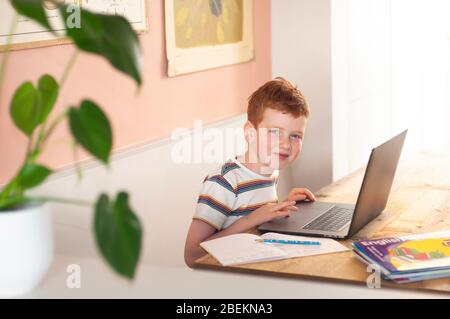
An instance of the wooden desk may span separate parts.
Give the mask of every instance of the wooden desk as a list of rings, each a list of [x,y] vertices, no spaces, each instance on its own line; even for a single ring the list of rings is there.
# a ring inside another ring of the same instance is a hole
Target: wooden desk
[[[420,153],[400,162],[386,209],[381,215],[363,228],[353,239],[370,238],[376,238],[409,234],[430,232],[450,229],[450,154]],[[196,260],[198,268],[254,273],[266,275],[323,280],[341,281],[364,285],[370,273],[366,272],[366,266],[356,259],[351,251],[342,253],[290,259],[278,261],[249,264],[239,266],[223,267],[214,258],[208,255]],[[364,169],[360,169],[346,177],[320,190],[316,194],[317,199],[323,201],[350,203],[355,203],[363,177]],[[409,289],[422,289],[438,292],[450,292],[450,278],[446,278],[401,285],[382,280],[381,286]],[[350,248],[351,240],[341,242]]]

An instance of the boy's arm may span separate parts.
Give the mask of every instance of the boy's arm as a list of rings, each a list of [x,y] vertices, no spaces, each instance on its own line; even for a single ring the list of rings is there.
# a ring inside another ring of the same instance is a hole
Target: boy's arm
[[[187,265],[191,268],[195,266],[195,260],[205,255],[207,252],[200,247],[201,242],[233,234],[246,232],[254,227],[276,218],[286,217],[290,216],[290,211],[296,211],[295,202],[288,201],[277,204],[267,204],[259,208],[250,214],[239,219],[225,229],[218,231],[212,226],[202,220],[194,219],[191,224],[186,240],[184,257]]]
[[[248,219],[244,218],[240,218],[235,222],[227,228],[219,231],[207,223],[201,220],[193,219],[186,240],[184,258],[187,265],[192,268],[195,264],[195,260],[203,256],[207,253],[204,249],[200,247],[200,243],[205,241],[214,239],[229,235],[248,231],[252,227]]]

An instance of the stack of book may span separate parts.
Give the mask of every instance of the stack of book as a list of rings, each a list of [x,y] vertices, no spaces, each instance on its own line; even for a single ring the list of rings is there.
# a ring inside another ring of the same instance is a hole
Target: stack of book
[[[375,269],[379,269],[384,278],[399,283],[406,283],[446,277],[450,277],[450,231],[443,231],[441,232],[386,238],[371,240],[364,240],[353,243],[353,251],[360,260],[367,264],[373,265]]]

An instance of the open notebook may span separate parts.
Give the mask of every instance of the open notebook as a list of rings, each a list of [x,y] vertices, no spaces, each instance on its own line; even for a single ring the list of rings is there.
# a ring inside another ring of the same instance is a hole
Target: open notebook
[[[283,259],[316,255],[348,251],[349,249],[336,241],[331,239],[313,238],[309,237],[285,235],[276,233],[266,233],[261,236],[245,233],[226,236],[201,243],[201,247],[205,250],[224,266],[228,266],[235,265]],[[257,239],[273,239],[286,240],[309,241],[317,241],[322,244],[319,246],[283,244],[270,244],[258,242]]]

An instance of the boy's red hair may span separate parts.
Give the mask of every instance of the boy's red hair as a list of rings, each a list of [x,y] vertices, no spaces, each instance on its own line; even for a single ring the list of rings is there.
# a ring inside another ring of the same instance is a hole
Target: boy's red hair
[[[248,119],[254,126],[256,128],[262,120],[265,109],[269,108],[289,114],[296,118],[303,116],[308,117],[310,113],[308,104],[303,95],[291,82],[281,77],[278,77],[266,83],[257,90],[250,96],[247,111]]]

